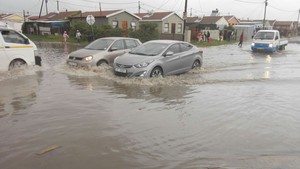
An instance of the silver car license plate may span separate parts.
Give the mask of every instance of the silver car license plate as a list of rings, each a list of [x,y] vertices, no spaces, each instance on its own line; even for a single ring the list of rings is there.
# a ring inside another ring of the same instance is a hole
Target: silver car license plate
[[[68,62],[67,61],[68,65],[74,66],[77,66],[77,63],[73,62]]]
[[[115,70],[116,72],[125,73],[127,72],[127,70],[123,68],[120,68],[116,67]]]

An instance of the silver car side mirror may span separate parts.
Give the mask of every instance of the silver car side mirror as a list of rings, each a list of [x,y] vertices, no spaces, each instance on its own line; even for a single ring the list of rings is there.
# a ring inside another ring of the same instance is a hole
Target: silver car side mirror
[[[167,56],[172,56],[174,53],[175,52],[169,51],[164,55]]]

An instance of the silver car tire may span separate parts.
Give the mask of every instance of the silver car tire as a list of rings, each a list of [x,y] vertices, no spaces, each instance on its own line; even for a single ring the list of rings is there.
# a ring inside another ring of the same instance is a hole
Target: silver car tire
[[[192,70],[193,69],[201,67],[201,64],[199,60],[195,60],[192,66]]]
[[[159,77],[163,77],[163,73],[162,68],[158,67],[157,67],[153,68],[153,70],[151,72],[150,77],[156,77],[154,78]]]
[[[102,60],[98,62],[97,65],[98,66],[108,66],[108,63],[106,61]]]
[[[25,61],[20,59],[16,59],[18,60],[14,60],[10,63],[9,68],[9,70],[15,69],[23,67],[27,65]]]

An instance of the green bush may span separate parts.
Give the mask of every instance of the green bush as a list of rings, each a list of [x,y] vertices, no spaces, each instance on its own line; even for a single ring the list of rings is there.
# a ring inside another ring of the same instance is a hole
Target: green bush
[[[118,28],[113,28],[112,26],[108,25],[103,25],[99,26],[93,25],[91,26],[86,23],[87,22],[80,21],[78,22],[76,22],[72,25],[69,36],[75,37],[76,31],[78,30],[81,32],[83,40],[86,40],[91,41],[94,34],[94,39],[105,37],[115,36],[118,37],[123,36],[124,32],[122,29]]]
[[[140,26],[139,30],[134,31],[132,30],[129,31],[129,37],[140,39],[141,42],[145,42],[151,40],[159,39],[159,34],[157,28],[157,24],[155,23],[141,23]]]

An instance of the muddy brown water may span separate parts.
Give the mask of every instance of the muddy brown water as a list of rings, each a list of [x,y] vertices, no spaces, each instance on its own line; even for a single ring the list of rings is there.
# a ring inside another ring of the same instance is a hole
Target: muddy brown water
[[[83,169],[174,169],[299,169],[300,163],[300,43],[290,43],[285,51],[272,54],[251,53],[249,42],[240,48],[235,45],[204,48],[204,66],[200,69],[191,71],[185,74],[158,79],[128,79],[114,76],[111,68],[77,69],[66,67],[65,62],[68,52],[81,48],[80,46],[65,46],[53,43],[38,43],[43,62],[43,67],[29,67],[23,70],[0,73],[0,169]]]

